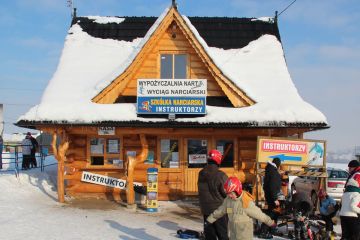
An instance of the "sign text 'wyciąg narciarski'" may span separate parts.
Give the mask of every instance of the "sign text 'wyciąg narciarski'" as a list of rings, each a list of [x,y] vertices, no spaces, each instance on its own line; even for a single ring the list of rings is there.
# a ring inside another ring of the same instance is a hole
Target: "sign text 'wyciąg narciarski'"
[[[138,79],[137,86],[137,114],[199,114],[204,115],[206,112],[207,81],[203,79]]]

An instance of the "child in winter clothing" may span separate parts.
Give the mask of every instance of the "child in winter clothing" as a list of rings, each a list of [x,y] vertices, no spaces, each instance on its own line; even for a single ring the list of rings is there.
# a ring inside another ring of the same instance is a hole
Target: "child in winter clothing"
[[[333,231],[333,227],[334,223],[333,223],[332,219],[336,214],[339,208],[339,206],[334,199],[327,194],[325,190],[321,189],[320,188],[318,195],[320,202],[320,212],[321,218],[325,221],[326,225],[326,230],[329,237]]]
[[[228,224],[228,228],[230,236],[229,240],[248,240],[253,239],[253,222],[252,217],[270,226],[275,227],[276,225],[274,221],[268,216],[262,212],[260,208],[255,205],[252,196],[247,192],[242,190],[242,185],[238,178],[234,177],[229,177],[224,186],[225,191],[227,195],[222,205],[210,215],[207,219],[207,223],[212,223],[227,213],[229,220]]]

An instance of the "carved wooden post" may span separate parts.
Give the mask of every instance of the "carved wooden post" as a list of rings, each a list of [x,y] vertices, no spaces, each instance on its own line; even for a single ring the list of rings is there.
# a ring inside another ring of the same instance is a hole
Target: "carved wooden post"
[[[64,193],[65,193],[64,184],[64,162],[66,158],[66,150],[67,152],[69,146],[69,142],[65,140],[65,134],[63,134],[63,138],[61,143],[58,148],[56,145],[57,135],[56,130],[53,134],[52,142],[52,146],[53,152],[55,157],[58,162],[58,172],[57,181],[58,195],[58,199],[61,203],[65,202],[65,198]]]
[[[140,140],[142,148],[141,153],[136,157],[128,156],[127,178],[127,192],[126,190],[127,196],[127,204],[130,205],[134,205],[135,203],[135,197],[133,181],[134,177],[134,170],[137,163],[143,162],[146,160],[148,153],[148,146],[146,138],[144,134],[140,134]]]

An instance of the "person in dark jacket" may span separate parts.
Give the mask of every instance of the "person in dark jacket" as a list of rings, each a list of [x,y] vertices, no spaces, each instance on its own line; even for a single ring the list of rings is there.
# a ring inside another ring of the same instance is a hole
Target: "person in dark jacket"
[[[305,240],[306,238],[307,229],[305,225],[305,221],[309,216],[313,207],[313,206],[312,202],[310,198],[306,193],[302,192],[295,192],[293,194],[291,203],[293,212],[294,222],[294,231],[295,237],[294,235],[295,240]]]
[[[27,135],[31,141],[31,142],[33,146],[31,150],[30,167],[32,168],[37,167],[37,163],[35,153],[36,155],[36,150],[38,149],[39,145],[36,139],[32,136],[30,132],[28,132]]]
[[[280,205],[278,198],[281,194],[281,187],[282,183],[281,176],[278,170],[280,166],[281,162],[279,158],[273,158],[272,162],[268,162],[265,169],[265,172],[263,188],[268,209],[266,213],[277,223],[278,214],[275,209]],[[271,228],[264,224],[262,224],[261,229],[261,233],[258,237],[268,239],[272,238]],[[273,229],[273,233],[276,231]]]
[[[219,169],[222,159],[222,155],[219,151],[215,150],[210,150],[208,157],[208,164],[199,172],[198,183],[198,188],[200,208],[204,218],[204,234],[206,240],[228,240],[228,234],[227,229],[228,223],[228,219],[227,215],[224,216],[218,219],[212,224],[207,223],[206,220],[210,214],[216,210],[223,202],[226,197],[226,194],[223,186],[227,179],[227,175]]]

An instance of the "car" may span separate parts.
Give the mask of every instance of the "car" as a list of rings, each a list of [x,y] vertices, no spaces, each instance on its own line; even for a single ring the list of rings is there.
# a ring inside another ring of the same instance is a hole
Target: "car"
[[[327,168],[327,180],[326,178],[327,189],[326,189],[329,196],[333,197],[336,201],[340,201],[343,193],[345,184],[349,174],[348,172],[342,169],[331,168]],[[311,199],[314,204],[316,203],[317,199],[317,194],[319,187],[319,178],[312,176],[301,176],[294,179],[291,184],[291,193],[295,191],[300,192],[305,192]],[[318,169],[308,169],[308,172],[313,172],[318,171]]]
[[[335,200],[340,201],[342,197],[343,194],[346,181],[350,174],[346,171],[341,169],[331,168],[327,168],[327,176],[328,174],[327,183],[327,191],[328,195],[334,198]]]

